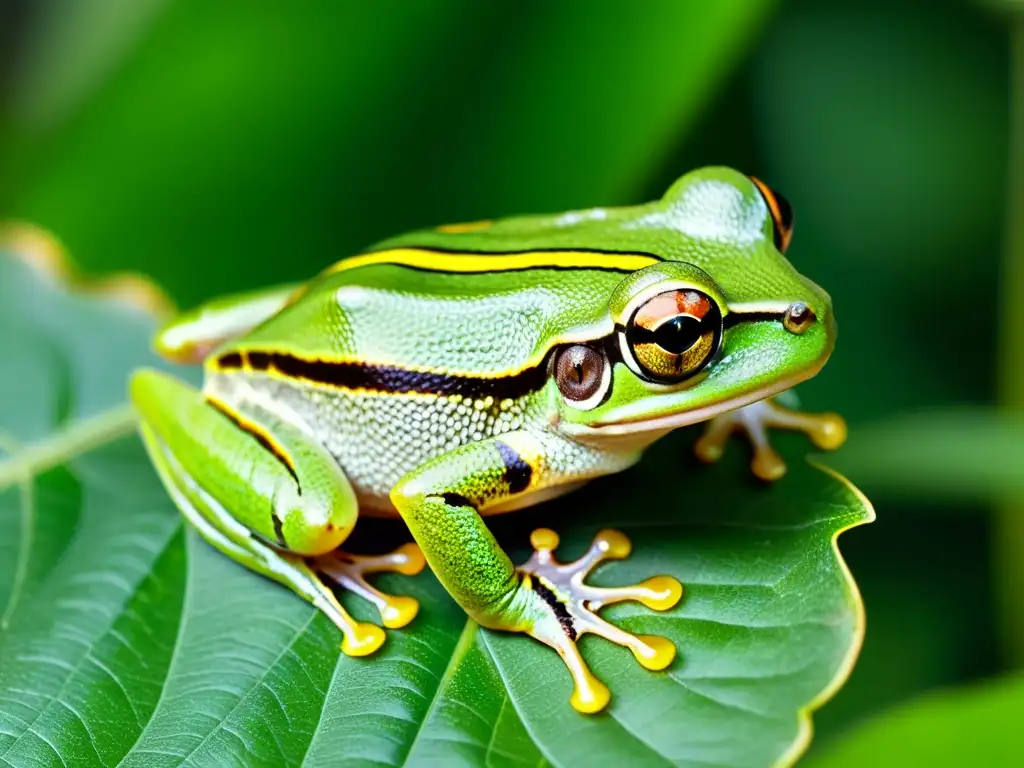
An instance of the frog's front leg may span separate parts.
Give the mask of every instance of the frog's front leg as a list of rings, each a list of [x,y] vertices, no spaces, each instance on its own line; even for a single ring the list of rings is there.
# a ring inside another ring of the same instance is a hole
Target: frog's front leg
[[[576,685],[570,701],[577,710],[589,713],[601,710],[609,701],[609,690],[591,674],[577,648],[577,640],[583,633],[595,633],[629,649],[644,667],[661,671],[674,660],[675,648],[666,638],[630,634],[601,619],[595,612],[607,604],[634,599],[655,610],[668,610],[679,601],[683,587],[672,577],[658,576],[632,587],[600,588],[584,584],[585,576],[602,560],[627,558],[631,548],[627,537],[616,531],[600,531],[587,553],[574,563],[560,564],[552,556],[559,537],[547,529],[535,530],[530,540],[536,551],[526,563],[516,569],[478,513],[523,494],[575,478],[558,476],[546,466],[544,457],[550,449],[529,433],[517,432],[460,447],[407,475],[392,491],[391,499],[409,526],[437,577],[468,614],[487,628],[527,633],[556,650],[566,664]],[[583,455],[589,449],[553,436],[561,444],[556,448],[561,461],[571,463],[573,450]]]
[[[738,430],[745,433],[754,449],[750,469],[760,480],[775,481],[786,473],[786,464],[769,442],[768,428],[788,429],[805,433],[815,446],[824,450],[834,450],[842,445],[848,435],[843,418],[835,413],[808,414],[783,406],[774,398],[769,398],[712,418],[693,448],[697,457],[708,464],[720,460],[730,435]]]
[[[343,651],[350,655],[367,655],[384,642],[384,632],[375,625],[355,622],[316,573],[323,572],[375,603],[389,628],[410,622],[419,606],[414,599],[386,596],[364,582],[361,574],[381,569],[415,574],[426,564],[416,545],[408,545],[387,556],[361,558],[334,552],[351,532],[358,514],[355,493],[331,455],[296,429],[266,414],[257,419],[236,412],[166,374],[146,370],[136,373],[131,382],[131,397],[140,417],[140,432],[164,484],[184,515],[209,543],[242,564],[285,585],[322,610],[344,633]]]
[[[288,284],[218,298],[205,303],[176,317],[160,330],[155,339],[155,349],[164,357],[177,363],[199,363],[220,344],[244,334],[281,310],[296,297],[301,289],[298,285]]]

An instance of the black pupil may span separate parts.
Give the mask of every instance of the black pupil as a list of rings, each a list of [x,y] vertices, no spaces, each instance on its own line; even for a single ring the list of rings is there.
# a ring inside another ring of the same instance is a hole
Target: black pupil
[[[675,354],[681,354],[690,348],[702,336],[702,324],[700,320],[689,315],[678,315],[662,323],[653,333],[655,343],[667,352]]]

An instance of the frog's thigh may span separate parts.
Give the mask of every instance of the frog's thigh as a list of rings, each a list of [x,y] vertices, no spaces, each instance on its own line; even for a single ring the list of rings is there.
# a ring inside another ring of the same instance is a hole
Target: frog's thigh
[[[290,284],[215,299],[180,315],[163,328],[156,337],[156,349],[163,356],[180,363],[197,363],[202,361],[211,351],[222,343],[242,335],[278,312],[289,302],[299,289],[298,285]]]
[[[542,450],[532,434],[510,433],[503,436],[463,446],[428,463],[405,477],[391,492],[392,501],[409,526],[437,577],[467,613],[486,627],[526,633],[555,649],[568,667],[576,687],[571,699],[573,706],[582,712],[597,712],[609,702],[609,690],[589,672],[576,645],[577,637],[589,631],[629,648],[644,666],[655,671],[665,668],[674,659],[675,649],[665,638],[632,635],[606,622],[594,613],[605,604],[635,599],[656,610],[670,609],[679,599],[683,588],[671,577],[655,577],[639,585],[606,589],[585,585],[584,578],[601,560],[626,557],[629,552],[628,538],[615,531],[601,531],[588,553],[574,563],[563,565],[554,560],[552,550],[558,546],[555,533],[541,528],[530,538],[537,552],[520,568],[516,568],[492,535],[477,510],[500,503],[553,482],[551,476],[543,477]],[[567,442],[562,451],[587,450]],[[554,481],[572,481],[568,474]]]
[[[300,555],[321,555],[338,547],[351,531],[357,518],[357,502],[351,486],[333,457],[322,447],[291,426],[266,416],[258,422],[206,397],[188,385],[168,375],[154,371],[141,371],[131,380],[131,396],[144,421],[178,461],[187,477],[226,509],[228,514],[267,542]]]
[[[307,555],[321,555],[335,549],[352,530],[357,512],[354,492],[329,454],[285,424],[254,425],[227,415],[208,403],[200,392],[168,375],[149,370],[136,373],[131,382],[131,398],[141,417],[140,432],[163,481],[181,511],[208,542],[242,564],[285,585],[324,611],[345,634],[344,650],[353,656],[373,652],[385,639],[379,627],[353,621],[302,558]]]

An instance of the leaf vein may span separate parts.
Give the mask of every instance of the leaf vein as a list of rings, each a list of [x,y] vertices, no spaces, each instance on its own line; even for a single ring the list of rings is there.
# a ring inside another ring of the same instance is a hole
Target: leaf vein
[[[455,672],[459,664],[472,645],[474,638],[479,636],[477,623],[468,617],[453,650],[447,666],[439,679],[435,692],[403,759],[402,765],[408,765],[416,746],[424,732],[427,724],[442,699],[445,684]]]

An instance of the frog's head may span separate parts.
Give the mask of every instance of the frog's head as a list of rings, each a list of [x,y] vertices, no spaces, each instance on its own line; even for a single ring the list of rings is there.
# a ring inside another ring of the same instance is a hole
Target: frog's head
[[[579,439],[651,439],[667,431],[773,395],[813,376],[825,363],[833,348],[836,332],[829,295],[798,273],[783,255],[791,236],[792,216],[787,202],[760,182],[723,167],[692,172],[678,181],[661,201],[638,209],[621,223],[622,230],[632,230],[665,260],[631,273],[615,288],[608,305],[615,331],[599,343],[567,345],[552,355],[551,374],[559,394],[558,429]]]

